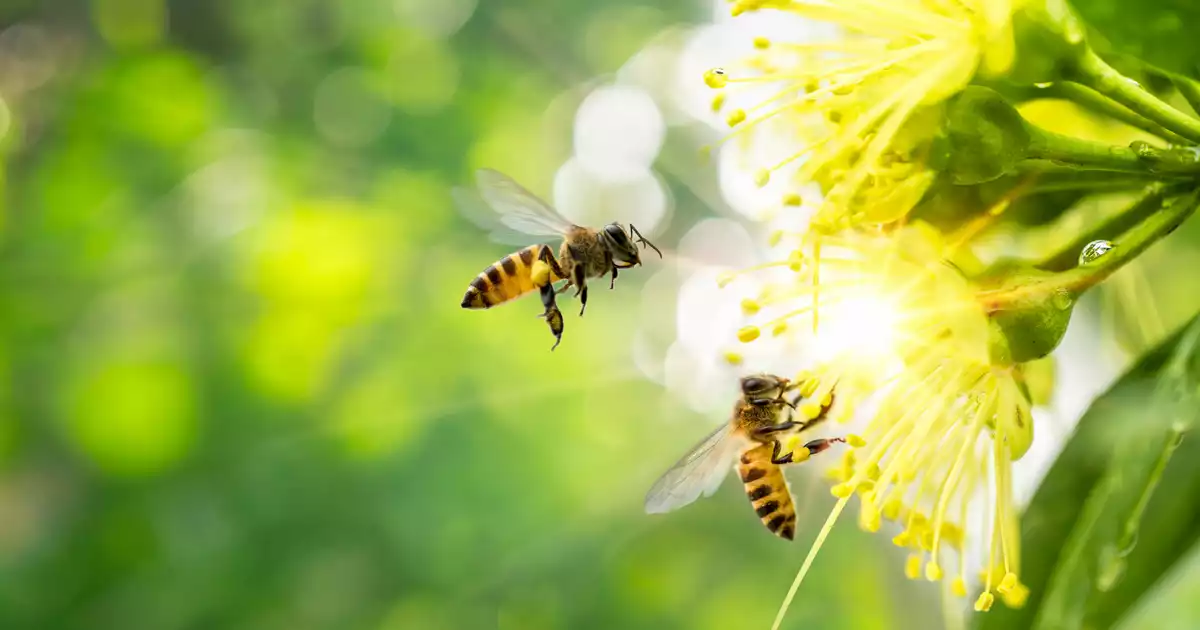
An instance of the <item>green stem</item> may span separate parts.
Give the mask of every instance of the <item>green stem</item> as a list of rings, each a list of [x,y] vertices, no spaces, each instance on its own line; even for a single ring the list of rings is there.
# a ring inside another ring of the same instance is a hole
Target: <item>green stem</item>
[[[1136,152],[1128,147],[1114,146],[1072,137],[1042,129],[1031,125],[1027,125],[1031,135],[1030,143],[1025,154],[1025,159],[1046,160],[1063,165],[1070,165],[1085,169],[1127,172],[1144,172],[1148,170]]]
[[[1200,83],[1187,77],[1172,74],[1170,77],[1176,88],[1192,108],[1195,113],[1200,114]]]
[[[1054,295],[1064,291],[1076,297],[1105,279],[1130,262],[1159,240],[1169,234],[1195,212],[1200,198],[1200,191],[1195,191],[1190,195],[1161,207],[1125,233],[1114,244],[1114,248],[1095,262],[1050,275],[1044,279],[1015,287],[982,292],[977,296],[987,312],[1006,310],[1010,304],[1022,303],[1043,295]]]
[[[1200,121],[1170,106],[1144,89],[1140,85],[1116,71],[1093,52],[1088,50],[1074,63],[1072,79],[1087,86],[1127,107],[1142,116],[1194,142],[1200,142]]]
[[[1164,200],[1184,192],[1182,186],[1155,182],[1145,187],[1140,197],[1126,208],[1079,236],[1069,244],[1048,257],[1036,266],[1040,269],[1057,272],[1066,271],[1076,266],[1081,251],[1088,243],[1101,239],[1111,239],[1128,231],[1162,207]]]
[[[1071,82],[1059,82],[1041,90],[1040,96],[1061,98],[1075,103],[1093,112],[1119,121],[1175,144],[1189,144],[1188,140],[1157,123],[1141,116],[1132,110],[1084,85]]]

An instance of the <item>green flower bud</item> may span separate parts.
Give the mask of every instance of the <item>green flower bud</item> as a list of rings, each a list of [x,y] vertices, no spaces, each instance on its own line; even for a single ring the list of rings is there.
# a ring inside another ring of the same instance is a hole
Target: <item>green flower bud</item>
[[[1024,263],[1003,262],[996,265],[977,280],[984,296],[989,296],[985,304],[991,326],[989,348],[993,362],[1001,364],[1024,363],[1045,357],[1056,348],[1067,330],[1077,295],[1066,289],[1051,287],[1047,280],[1055,274],[1034,268]]]
[[[944,167],[956,184],[977,184],[998,179],[1013,169],[1025,156],[1030,143],[1030,132],[1025,121],[1013,106],[994,90],[979,86],[969,86],[950,102],[946,114],[945,136],[948,143],[948,156]]]

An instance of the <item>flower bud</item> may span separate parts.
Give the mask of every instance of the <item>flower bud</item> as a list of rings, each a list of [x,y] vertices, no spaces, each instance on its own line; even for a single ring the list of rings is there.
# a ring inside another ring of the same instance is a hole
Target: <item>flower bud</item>
[[[1014,169],[1018,162],[1024,159],[1031,141],[1030,132],[1024,119],[999,93],[981,86],[970,86],[949,102],[946,114],[947,159],[945,168],[955,184],[963,185],[983,183],[997,179]]]
[[[1055,274],[1024,265],[1000,263],[978,280],[986,298],[985,305],[992,328],[992,336],[989,350],[993,361],[999,364],[1023,363],[1044,357],[1056,348],[1067,330],[1077,295],[1065,288],[1057,287],[1046,281]]]

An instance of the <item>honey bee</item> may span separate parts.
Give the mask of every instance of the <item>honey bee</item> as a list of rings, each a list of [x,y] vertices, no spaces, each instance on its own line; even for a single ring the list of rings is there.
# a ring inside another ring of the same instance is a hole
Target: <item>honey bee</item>
[[[573,286],[581,302],[580,317],[585,312],[588,296],[588,279],[599,278],[611,272],[610,289],[614,287],[618,271],[642,264],[637,244],[653,249],[662,258],[662,252],[642,236],[631,223],[627,229],[615,221],[598,230],[576,225],[506,175],[490,169],[481,169],[476,174],[478,191],[492,212],[490,216],[476,212],[473,196],[458,188],[454,195],[467,216],[486,227],[499,228],[492,236],[504,241],[514,231],[523,235],[522,242],[528,242],[528,236],[561,236],[563,240],[556,258],[550,246],[543,244],[529,245],[501,259],[479,274],[469,285],[461,303],[465,309],[486,309],[508,302],[538,288],[545,311],[539,316],[545,318],[556,340],[552,350],[559,345],[564,327],[562,315],[556,304],[555,296]],[[553,284],[562,280],[567,281],[556,291]]]
[[[794,539],[796,523],[794,501],[780,466],[794,462],[792,453],[781,454],[782,444],[779,437],[788,432],[809,429],[824,420],[832,403],[832,396],[815,418],[806,422],[793,421],[794,411],[800,395],[789,401],[783,396],[799,386],[780,376],[761,374],[742,378],[740,382],[742,394],[734,406],[731,419],[705,438],[661,477],[648,492],[644,505],[646,513],[664,513],[684,506],[703,496],[715,493],[734,461],[752,506],[764,525],[775,535],[788,540]],[[846,442],[843,438],[811,440],[804,445],[812,455],[822,452],[835,443]],[[789,409],[787,418],[781,421],[782,411]]]

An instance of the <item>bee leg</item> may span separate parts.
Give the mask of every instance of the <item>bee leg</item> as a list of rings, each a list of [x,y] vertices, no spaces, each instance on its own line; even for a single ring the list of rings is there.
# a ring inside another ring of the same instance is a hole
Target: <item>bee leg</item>
[[[756,429],[753,433],[758,438],[762,438],[774,433],[786,431],[798,426],[800,424],[789,420],[776,425],[767,426]]]
[[[780,465],[793,463],[793,453],[789,452],[781,457],[780,453],[782,445],[779,440],[774,441],[773,451],[771,457],[771,462],[777,465]]]
[[[617,279],[619,267],[615,264],[613,264],[611,272],[610,286],[610,290],[614,289],[615,281]]]
[[[827,449],[835,443],[846,443],[846,439],[839,437],[835,438],[813,440],[805,444],[803,447],[810,451],[810,454],[817,454]]]
[[[586,285],[584,285],[580,294],[581,304],[580,317],[582,317],[586,308],[587,301],[588,295],[588,290]]]
[[[549,283],[540,287],[540,294],[545,309],[544,313],[538,316],[545,319],[552,332],[556,339],[555,344],[551,347],[552,352],[559,345],[564,327],[563,318],[555,302],[555,292],[553,284]]]
[[[558,278],[565,278],[568,276],[564,271],[555,257],[550,247],[542,244],[537,257],[548,265],[549,265],[554,275]]]

